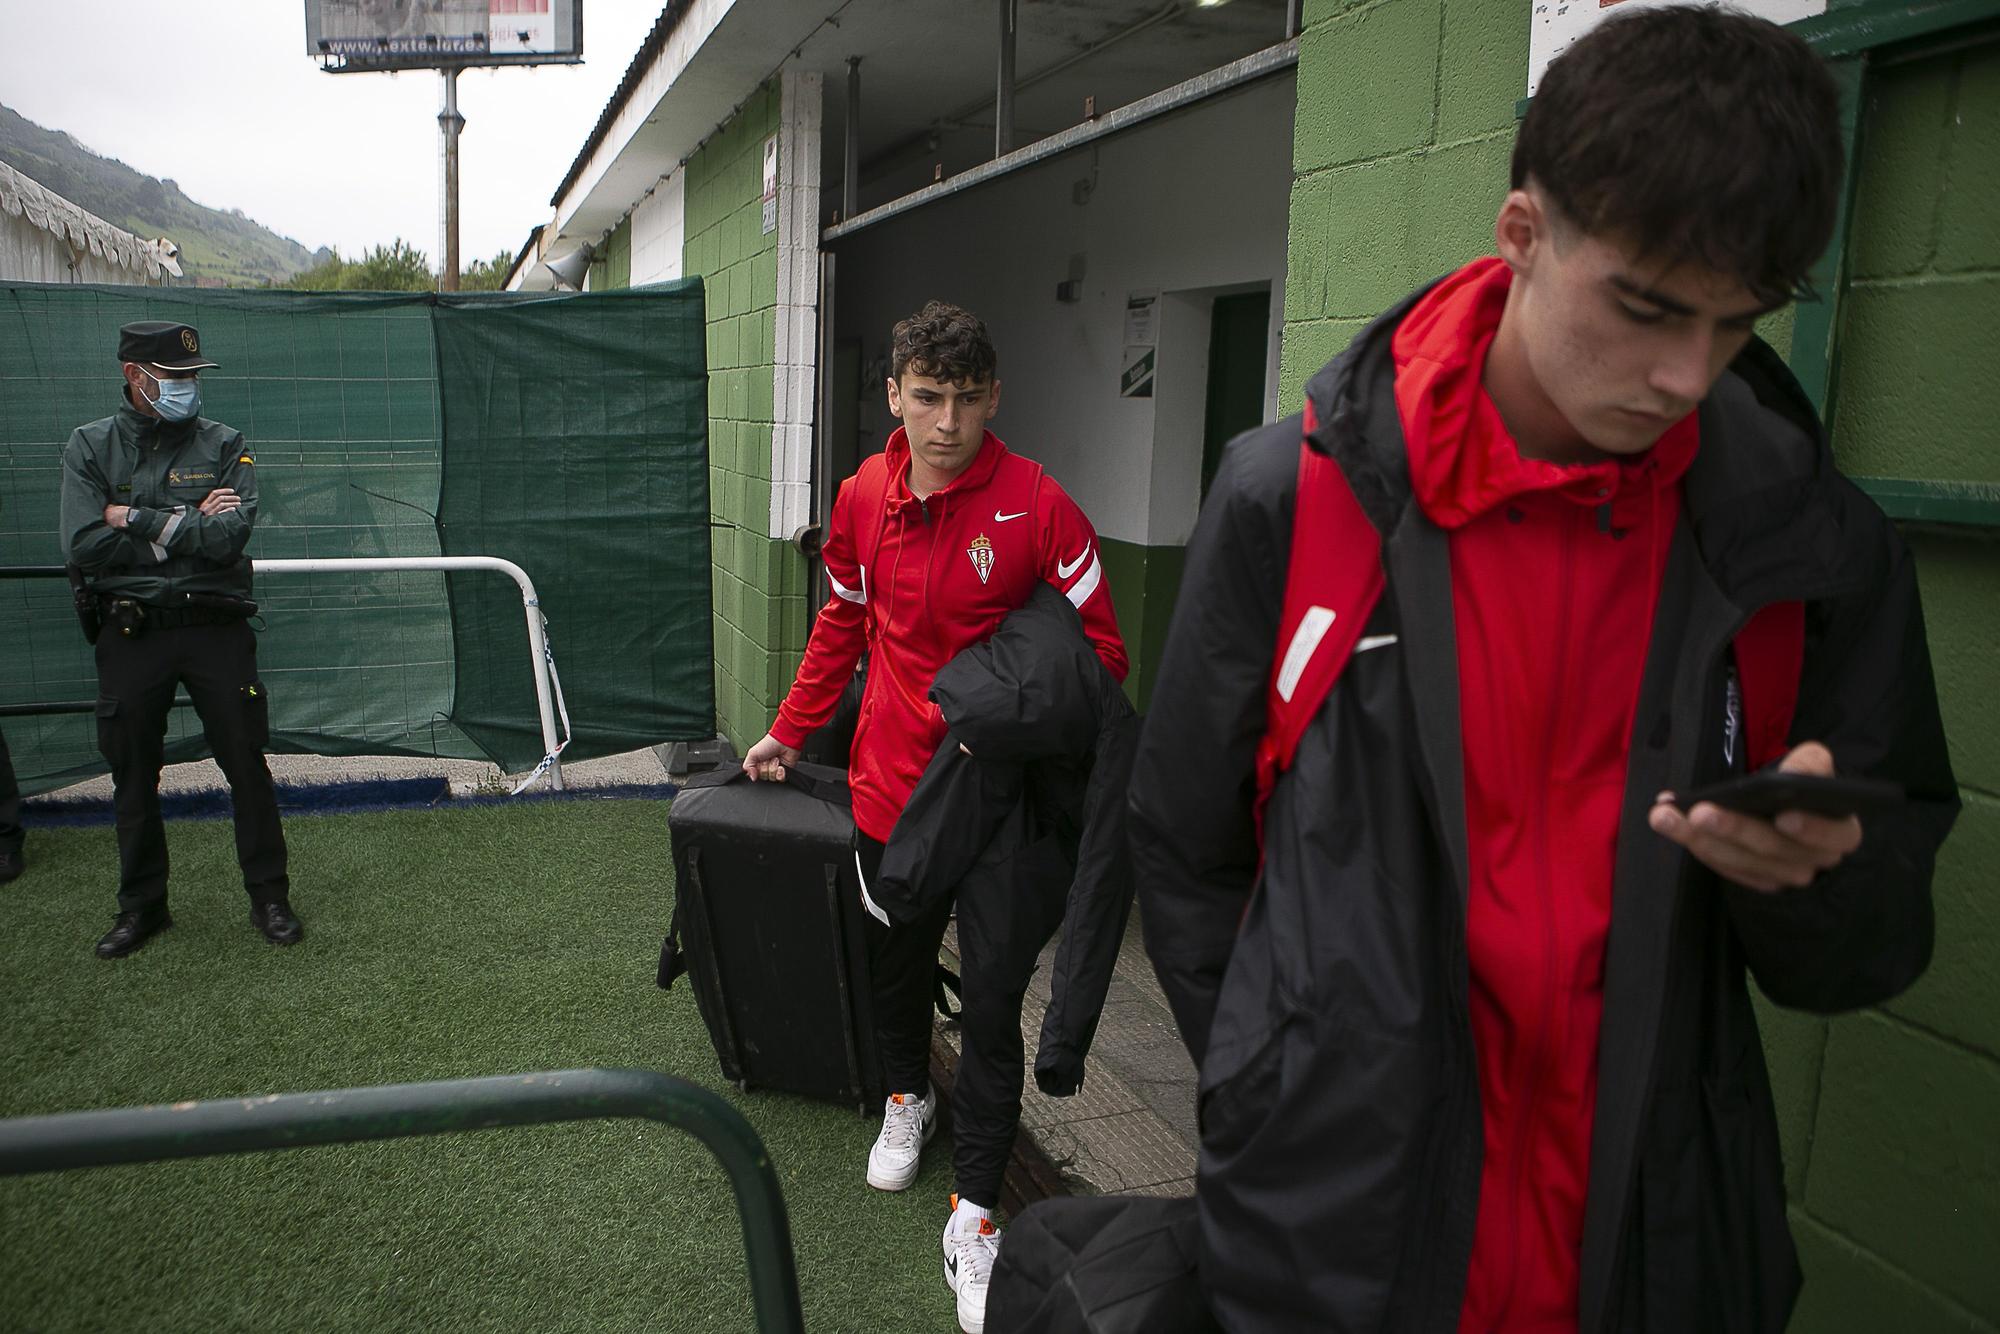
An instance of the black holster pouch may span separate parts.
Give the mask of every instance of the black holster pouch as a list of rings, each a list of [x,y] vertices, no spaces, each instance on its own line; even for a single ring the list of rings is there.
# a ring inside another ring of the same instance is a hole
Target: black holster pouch
[[[111,598],[102,603],[101,615],[103,622],[124,638],[136,638],[143,634],[147,627],[148,615],[146,605],[130,598]]]
[[[87,642],[94,645],[103,629],[103,621],[97,597],[90,589],[81,567],[75,564],[67,564],[65,570],[72,593],[73,605]]]

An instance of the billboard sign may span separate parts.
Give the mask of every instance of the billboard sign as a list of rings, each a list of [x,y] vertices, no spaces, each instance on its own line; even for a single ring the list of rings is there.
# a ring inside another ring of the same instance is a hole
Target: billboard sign
[[[1532,97],[1547,66],[1571,44],[1614,13],[1672,3],[1694,3],[1700,0],[1529,0],[1532,10],[1527,94]],[[1730,7],[1784,25],[1825,12],[1827,0],[1733,0]]]
[[[307,50],[332,72],[579,62],[582,56],[582,0],[305,0]]]

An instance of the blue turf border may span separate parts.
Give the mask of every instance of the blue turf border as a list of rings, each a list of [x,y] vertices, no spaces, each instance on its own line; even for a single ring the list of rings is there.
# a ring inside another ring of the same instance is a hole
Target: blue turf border
[[[364,779],[317,783],[277,783],[276,788],[281,813],[286,816],[383,813],[391,811],[595,800],[669,800],[679,790],[672,783],[632,783],[601,785],[557,792],[541,788],[516,797],[500,794],[452,797],[447,778],[429,776],[403,779]],[[111,799],[33,797],[22,800],[24,823],[34,827],[86,827],[111,825],[115,819]],[[208,789],[162,795],[162,817],[172,820],[215,820],[232,818],[232,803],[225,789]]]

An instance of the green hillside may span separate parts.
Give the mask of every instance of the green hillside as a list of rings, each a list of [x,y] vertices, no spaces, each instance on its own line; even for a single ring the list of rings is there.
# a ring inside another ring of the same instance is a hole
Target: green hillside
[[[245,287],[284,279],[325,257],[248,219],[238,210],[220,211],[193,202],[172,181],[146,176],[120,162],[97,155],[65,133],[43,129],[0,104],[0,159],[50,190],[119,227],[147,239],[166,236],[180,247],[180,264],[190,276]]]

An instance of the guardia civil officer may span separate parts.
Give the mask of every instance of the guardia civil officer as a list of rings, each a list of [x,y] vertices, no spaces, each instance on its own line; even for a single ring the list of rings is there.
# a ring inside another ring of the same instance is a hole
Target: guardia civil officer
[[[238,858],[251,903],[250,919],[269,943],[290,946],[304,934],[288,900],[287,855],[274,789],[262,749],[268,738],[268,699],[256,667],[250,563],[243,557],[259,503],[252,456],[239,431],[200,416],[199,371],[218,365],[203,356],[198,331],[185,324],[153,321],[123,326],[118,349],[124,379],[122,404],[116,414],[76,429],[64,450],[61,517],[68,563],[80,570],[102,625],[96,636],[98,744],[113,774],[120,871],[117,918],[95,948],[102,958],[128,955],[171,923],[167,902],[168,856],[157,791],[167,719],[178,686],[184,686],[201,720],[208,743],[231,788]]]

